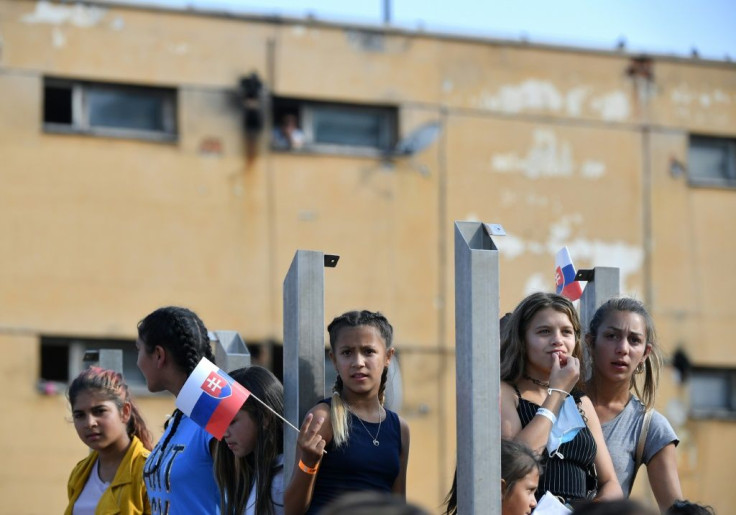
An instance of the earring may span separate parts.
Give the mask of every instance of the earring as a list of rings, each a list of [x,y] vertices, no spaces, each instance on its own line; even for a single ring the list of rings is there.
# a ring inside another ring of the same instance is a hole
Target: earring
[[[635,370],[635,374],[640,374],[644,372],[645,371],[644,360],[637,365],[637,366]]]

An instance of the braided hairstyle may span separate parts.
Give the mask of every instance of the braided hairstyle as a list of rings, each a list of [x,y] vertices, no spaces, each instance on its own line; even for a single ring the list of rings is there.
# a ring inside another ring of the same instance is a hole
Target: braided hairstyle
[[[94,366],[84,370],[73,380],[68,389],[67,396],[73,410],[79,394],[83,392],[93,392],[114,403],[120,412],[126,403],[130,405],[131,413],[126,426],[128,437],[136,436],[148,450],[152,450],[152,437],[136,405],[133,401],[129,393],[128,387],[120,373]]]
[[[208,330],[200,318],[193,311],[182,307],[169,306],[157,309],[139,322],[137,327],[139,340],[149,354],[153,352],[156,346],[160,346],[165,349],[179,368],[189,377],[203,356],[214,363],[215,361],[208,334]],[[170,440],[174,435],[183,415],[177,408],[165,426],[173,419],[172,427],[166,438],[161,445],[162,456]],[[158,467],[158,462],[152,471],[147,472],[148,475],[153,474]]]
[[[366,310],[360,311],[349,311],[335,318],[328,326],[328,330],[331,349],[335,350],[340,331],[345,328],[352,328],[362,326],[371,326],[377,329],[386,346],[387,351],[392,347],[393,337],[393,328],[385,316],[379,312],[373,312]],[[350,427],[345,403],[342,398],[343,381],[338,374],[332,389],[332,400],[330,410],[334,446],[339,447],[348,442]],[[385,394],[388,372],[388,367],[385,367],[382,373],[378,394],[379,403],[383,406],[385,399]]]

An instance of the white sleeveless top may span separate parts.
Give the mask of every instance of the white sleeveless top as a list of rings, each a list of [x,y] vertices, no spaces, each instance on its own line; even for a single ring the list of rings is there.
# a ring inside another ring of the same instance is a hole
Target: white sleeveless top
[[[95,462],[83,489],[76,501],[73,508],[73,515],[94,515],[99,501],[102,495],[109,486],[111,482],[104,482],[100,479],[98,470],[99,458]]]

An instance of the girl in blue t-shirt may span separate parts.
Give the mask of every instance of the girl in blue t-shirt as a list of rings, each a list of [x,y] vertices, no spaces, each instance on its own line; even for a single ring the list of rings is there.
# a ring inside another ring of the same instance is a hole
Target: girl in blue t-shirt
[[[405,497],[409,442],[409,428],[405,421],[383,406],[389,364],[394,354],[392,326],[382,314],[364,310],[348,312],[334,319],[328,327],[330,342],[330,357],[338,375],[332,397],[317,404],[306,416],[297,441],[296,461],[291,481],[285,493],[285,508],[288,515],[316,514],[322,507],[347,491],[373,490],[395,493]]]
[[[171,417],[161,438],[146,461],[144,477],[153,515],[164,514],[210,515],[219,512],[219,492],[214,478],[212,453],[215,439],[177,409]],[[164,307],[158,309],[139,322],[137,346],[138,352],[137,365],[145,377],[149,391],[154,392],[167,391],[176,396],[202,357],[215,361],[206,327],[200,318],[192,311],[179,307]]]

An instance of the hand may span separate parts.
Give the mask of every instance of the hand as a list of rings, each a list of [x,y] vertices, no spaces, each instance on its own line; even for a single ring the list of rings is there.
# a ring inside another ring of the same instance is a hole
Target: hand
[[[553,356],[553,362],[549,380],[550,388],[561,389],[569,393],[577,383],[580,376],[580,364],[578,359],[572,356],[567,356],[562,359],[556,352]]]
[[[309,467],[314,467],[319,463],[323,455],[326,442],[319,433],[319,431],[324,421],[323,416],[315,419],[313,414],[309,413],[305,418],[298,435],[297,444],[301,452],[302,462]]]

